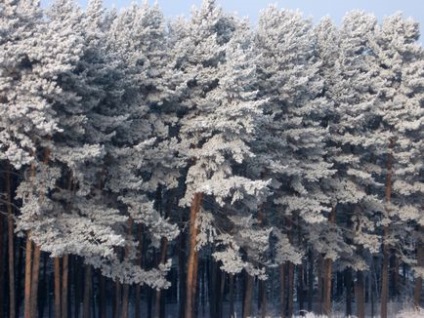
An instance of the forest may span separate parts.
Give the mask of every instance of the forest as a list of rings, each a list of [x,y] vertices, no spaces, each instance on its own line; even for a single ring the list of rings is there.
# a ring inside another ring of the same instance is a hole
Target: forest
[[[424,245],[424,50],[419,41],[419,24],[398,12],[379,21],[372,13],[349,11],[339,25],[326,17],[315,23],[298,12],[270,6],[262,11],[256,24],[221,9],[214,0],[205,0],[186,17],[166,19],[157,4],[135,3],[121,10],[109,9],[99,0],[90,0],[85,10],[71,0],[55,0],[49,8],[42,8],[37,0],[2,0],[0,4],[0,317],[111,318],[148,317],[291,317],[312,313],[337,317],[395,317],[402,305],[423,314]]]

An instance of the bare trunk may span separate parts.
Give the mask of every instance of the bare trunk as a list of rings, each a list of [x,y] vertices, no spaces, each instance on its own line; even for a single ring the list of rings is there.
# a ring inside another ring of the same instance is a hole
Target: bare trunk
[[[61,289],[61,277],[60,258],[55,256],[54,261],[54,317],[57,318],[61,318],[61,293],[60,295]]]
[[[32,251],[33,245],[28,232],[26,246],[25,270],[25,276],[24,299],[24,318],[32,318],[31,315],[31,285],[32,263]]]
[[[325,260],[324,258],[323,273],[323,314],[329,316],[331,315],[332,309],[332,301],[331,297],[332,283],[332,269],[333,263],[332,259],[326,258]],[[334,206],[331,211],[328,221],[331,228],[336,222],[336,206]]]
[[[16,318],[16,307],[15,284],[15,276],[14,253],[14,216],[12,204],[12,183],[10,170],[10,166],[7,171],[6,180],[6,186],[8,205],[7,203],[8,221],[8,250],[9,284],[9,318]]]
[[[356,314],[358,318],[364,318],[365,316],[365,291],[364,276],[362,271],[358,271],[357,274],[357,279],[355,285],[356,302],[357,306],[357,312]]]
[[[253,288],[253,284],[254,278],[248,274],[246,272],[246,283],[244,299],[243,310],[243,318],[247,318],[251,316],[252,316],[252,308]]]
[[[99,307],[99,318],[106,318],[106,278],[100,273],[98,273],[99,285],[98,301]],[[136,317],[140,317],[138,316],[136,315]]]
[[[129,298],[130,288],[129,284],[123,284],[122,290],[123,288],[122,308],[122,313],[121,317],[124,318],[128,318],[129,312],[128,313],[129,307]],[[128,220],[128,234],[127,232],[129,239],[130,239],[132,235],[133,223],[133,219],[130,217]],[[130,250],[128,245],[125,249],[125,253],[124,257],[126,260],[129,256]]]
[[[287,306],[286,295],[287,297],[286,292],[287,287],[286,280],[286,273],[285,275],[286,270],[286,266],[285,264],[281,264],[280,267],[280,285],[281,289],[280,294],[280,316],[283,318],[287,317],[286,316],[286,308]]]
[[[234,276],[233,274],[229,274],[229,309],[230,307],[229,313],[230,317],[231,317],[235,316],[234,307]]]
[[[91,280],[92,282],[91,275],[91,266],[89,265],[85,265],[84,286],[83,310],[83,318],[90,318],[91,316],[90,308],[91,290]]]
[[[137,225],[138,245],[139,243],[138,249],[138,253],[137,262],[140,267],[142,267],[142,263],[143,257],[142,259],[143,245],[143,230],[142,225]],[[141,316],[141,286],[136,284],[135,289],[135,318],[140,318]]]
[[[37,316],[38,294],[39,279],[40,269],[40,263],[41,251],[40,247],[35,244],[34,245],[34,250],[33,259],[31,279],[32,279],[31,284],[31,317],[35,318]]]
[[[120,282],[116,280],[115,285],[115,299],[114,316],[112,317],[117,318],[121,318],[122,300],[122,286]]]
[[[192,318],[196,316],[195,309],[195,303],[197,280],[198,254],[198,252],[196,248],[197,242],[198,229],[196,224],[197,216],[201,207],[203,197],[203,193],[196,193],[193,199],[190,211],[190,217],[189,224],[190,228],[189,233],[190,236],[189,241],[189,252],[187,270],[186,300],[185,313],[185,318]]]
[[[389,275],[388,271],[389,261],[389,247],[386,241],[387,241],[389,233],[389,229],[388,225],[384,225],[383,230],[383,259],[381,283],[381,318],[387,318],[387,308],[389,297]],[[386,209],[386,217],[389,218],[390,216],[390,212],[389,205],[391,201],[392,187],[392,172],[393,159],[392,150],[394,146],[394,141],[392,138],[390,141],[387,161],[386,170],[387,168],[386,177],[385,191]]]
[[[69,279],[69,257],[68,255],[64,255],[62,259],[62,286],[61,299],[61,303],[62,309],[61,307],[62,317],[60,318],[67,318],[68,316],[68,299]]]
[[[288,289],[288,296],[287,307],[288,317],[292,317],[293,316],[294,308],[294,264],[290,262],[288,264]]]
[[[266,288],[266,281],[260,279],[259,284],[258,302],[259,306],[261,315],[262,318],[265,318],[266,317],[267,307]]]

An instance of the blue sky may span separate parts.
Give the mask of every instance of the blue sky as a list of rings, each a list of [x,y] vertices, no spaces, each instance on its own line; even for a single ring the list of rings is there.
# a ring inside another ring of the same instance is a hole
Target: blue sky
[[[226,10],[232,12],[237,12],[239,16],[247,16],[254,22],[256,22],[261,9],[265,8],[268,4],[277,4],[280,8],[297,9],[303,12],[306,17],[313,17],[316,22],[321,18],[328,15],[336,22],[340,22],[346,12],[355,9],[359,9],[374,13],[380,19],[398,11],[402,11],[406,17],[412,17],[420,23],[422,36],[420,42],[424,44],[424,1],[420,0],[315,0],[283,0],[279,1],[271,0],[218,0],[218,3]],[[181,15],[188,16],[193,5],[200,6],[202,0],[157,0],[165,15],[170,18]],[[105,0],[105,5],[120,7],[127,6],[134,0]],[[77,0],[82,6],[86,5],[87,0]],[[53,0],[42,0],[43,6],[49,3]],[[143,3],[143,0],[138,1]]]

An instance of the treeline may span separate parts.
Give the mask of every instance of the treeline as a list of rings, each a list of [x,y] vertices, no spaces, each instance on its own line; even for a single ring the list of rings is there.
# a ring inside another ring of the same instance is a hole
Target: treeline
[[[83,12],[72,0],[57,0],[44,11],[35,0],[4,0],[0,5],[0,205],[0,317],[165,317],[169,315],[181,317],[239,315],[275,315],[288,317],[306,310],[330,315],[335,310],[360,317],[377,314],[387,318],[389,301],[408,301],[417,308],[421,305],[424,270],[424,166],[424,58],[417,23],[396,13],[379,23],[373,15],[357,11],[348,13],[339,27],[326,17],[316,25],[297,12],[270,7],[262,12],[257,26],[252,29],[249,22],[223,11],[213,0],[204,0],[200,8],[194,9],[189,19],[178,18],[167,23],[157,5],[134,4],[120,11],[106,10],[100,0],[91,0]]]

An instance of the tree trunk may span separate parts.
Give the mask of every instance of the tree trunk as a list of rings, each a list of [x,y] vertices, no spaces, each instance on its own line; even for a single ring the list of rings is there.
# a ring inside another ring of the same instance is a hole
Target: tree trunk
[[[357,271],[357,280],[355,284],[356,303],[357,305],[357,312],[356,314],[358,318],[364,318],[365,316],[365,291],[364,276],[362,271]]]
[[[9,318],[16,318],[16,307],[15,284],[15,274],[14,255],[15,251],[14,246],[14,216],[12,204],[12,188],[11,171],[11,167],[8,167],[6,175],[6,188],[8,204],[7,203],[8,221],[8,253],[9,287]]]
[[[57,318],[61,318],[61,277],[60,258],[55,256],[54,261],[54,317]]]
[[[383,228],[383,261],[381,277],[381,308],[380,312],[381,318],[387,318],[387,308],[389,297],[389,275],[388,271],[389,261],[389,247],[386,241],[387,241],[389,233],[389,228],[387,224]],[[386,177],[385,191],[386,209],[386,217],[390,219],[390,212],[389,205],[391,201],[392,187],[392,173],[393,157],[392,150],[394,146],[394,141],[392,138],[390,141],[387,161],[386,170],[387,168]]]
[[[260,310],[260,316],[263,318],[265,318],[267,310],[266,293],[266,281],[264,280],[259,280],[259,284],[258,289],[259,289],[258,296],[258,307]]]
[[[423,280],[421,276],[420,276],[415,279],[414,294],[414,306],[419,309],[420,305],[421,294],[422,288]],[[424,246],[423,242],[418,242],[417,247],[417,262],[419,267],[423,267],[424,265]]]
[[[286,280],[286,265],[285,263],[280,265],[280,289],[281,287],[280,294],[280,315],[282,318],[286,317],[286,311],[287,303],[286,298],[287,296],[286,291],[287,287]]]
[[[288,271],[287,276],[288,280],[287,287],[288,291],[287,310],[287,314],[288,318],[293,316],[294,308],[294,265],[291,261],[288,264]]]
[[[234,301],[234,276],[233,274],[229,274],[229,316],[232,317],[234,316],[235,318]]]
[[[98,301],[99,307],[99,318],[106,318],[106,279],[100,272],[98,273],[99,285]],[[135,309],[137,313],[137,306]],[[138,317],[139,318],[140,317],[136,315],[136,317]]]
[[[38,294],[39,281],[40,265],[41,251],[40,247],[35,244],[34,245],[34,250],[33,259],[31,279],[32,279],[31,284],[31,317],[35,318],[37,316]]]
[[[137,262],[140,267],[142,267],[143,263],[143,259],[142,255],[143,251],[143,228],[141,224],[139,224],[138,226],[137,224],[138,246],[138,251]],[[141,316],[141,286],[136,284],[135,289],[135,318],[140,318]]]
[[[68,300],[69,280],[69,257],[68,255],[64,255],[62,259],[62,282],[61,303],[62,318],[67,318],[68,316]]]
[[[121,317],[124,318],[128,318],[129,312],[129,298],[130,288],[129,284],[123,284],[122,288],[123,292],[122,303],[122,313]],[[128,238],[131,239],[133,226],[133,219],[129,216],[128,223]],[[130,251],[130,247],[126,245],[124,258],[127,259],[129,256]]]
[[[191,318],[196,317],[195,308],[195,301],[197,281],[197,272],[198,256],[198,252],[196,248],[197,242],[198,229],[196,224],[197,216],[201,207],[203,197],[203,193],[195,193],[190,210],[190,217],[189,224],[190,228],[189,233],[189,252],[187,270],[186,300],[185,313],[185,318]]]
[[[25,270],[25,276],[24,299],[24,318],[32,318],[31,315],[31,285],[32,263],[32,252],[33,244],[28,233],[27,237],[26,246]]]
[[[243,310],[243,318],[246,318],[252,316],[252,306],[253,290],[253,286],[254,278],[248,274],[246,272],[246,282],[244,299]]]
[[[90,318],[91,316],[90,306],[91,292],[91,280],[92,282],[91,275],[91,266],[89,265],[85,265],[84,285],[83,312],[83,318]]]
[[[20,317],[20,311],[21,305],[23,300],[25,300],[25,295],[23,295],[23,293],[24,289],[20,288],[18,288],[18,286],[22,286],[21,282],[24,275],[24,271],[22,270],[24,267],[24,250],[23,245],[24,239],[20,238],[17,239],[18,253],[18,261],[16,275],[16,286],[15,291],[16,299],[16,303],[15,307],[16,317]]]
[[[115,283],[115,302],[114,313],[113,317],[116,318],[121,318],[122,300],[122,287],[121,283],[117,280]]]
[[[331,315],[332,307],[331,291],[332,289],[332,272],[333,260],[328,258],[324,259],[323,288],[323,314],[329,316]],[[331,211],[328,222],[329,220],[330,229],[333,230],[332,228],[336,222],[336,206],[334,206]]]
[[[314,261],[313,257],[312,252],[313,251],[309,250],[308,255],[308,282],[307,280],[308,286],[308,304],[307,308],[310,313],[312,310],[313,298],[314,290],[313,286],[314,282]]]
[[[346,311],[345,313],[347,317],[351,316],[352,314],[352,270],[351,268],[347,268],[344,272],[344,285],[346,292],[345,291],[346,299],[345,297],[346,305]],[[358,301],[357,299],[357,304],[359,307]]]

